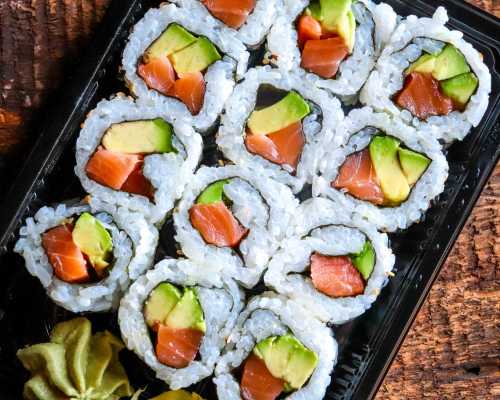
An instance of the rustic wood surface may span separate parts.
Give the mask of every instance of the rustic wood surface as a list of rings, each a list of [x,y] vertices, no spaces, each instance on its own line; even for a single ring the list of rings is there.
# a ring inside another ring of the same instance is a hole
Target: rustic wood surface
[[[500,284],[498,279],[500,260],[500,165],[491,178],[410,332],[378,394],[378,399],[487,399],[500,398],[500,332],[499,328]],[[0,156],[9,157],[7,164],[15,166],[8,171],[13,174],[18,163],[13,161],[26,152],[36,135],[36,130],[27,130],[38,110],[54,89],[58,87],[83,49],[87,46],[93,32],[103,15],[109,0],[0,0]],[[500,17],[500,0],[470,0],[475,4]]]

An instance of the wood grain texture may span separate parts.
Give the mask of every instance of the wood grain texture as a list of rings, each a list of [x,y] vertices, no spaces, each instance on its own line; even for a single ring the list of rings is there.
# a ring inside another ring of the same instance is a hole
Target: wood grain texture
[[[499,328],[500,302],[499,280],[500,250],[499,232],[500,226],[500,166],[491,178],[398,355],[378,395],[378,400],[395,399],[485,399],[500,398],[500,332]],[[24,154],[38,132],[26,129],[51,92],[61,84],[87,45],[110,0],[0,0],[0,155],[7,155],[12,159]],[[500,17],[500,0],[468,0]]]

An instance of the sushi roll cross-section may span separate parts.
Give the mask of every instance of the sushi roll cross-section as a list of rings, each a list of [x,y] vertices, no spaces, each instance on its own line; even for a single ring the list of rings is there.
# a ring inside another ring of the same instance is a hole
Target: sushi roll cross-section
[[[176,239],[180,244],[182,252],[191,259],[197,261],[204,270],[228,276],[237,280],[246,287],[253,287],[259,280],[270,258],[279,246],[280,242],[287,236],[290,222],[298,203],[288,187],[272,180],[264,175],[256,176],[255,171],[235,166],[228,166],[217,168],[201,168],[187,188],[183,198],[174,212],[174,222],[176,230]]]
[[[147,49],[138,65],[137,74],[143,78],[148,87],[157,91],[164,95],[177,98],[182,101],[193,115],[198,115],[204,103],[206,84],[204,78],[204,74],[209,66],[221,59],[220,53],[211,41],[203,36],[195,36],[176,23],[172,23]]]
[[[363,216],[381,230],[389,232],[405,228],[418,221],[423,213],[431,206],[431,202],[444,190],[444,185],[448,175],[448,165],[439,142],[433,138],[426,137],[426,132],[414,128],[406,124],[401,120],[388,114],[375,112],[369,107],[353,110],[338,127],[333,140],[323,142],[320,147],[324,151],[318,165],[319,176],[314,179],[312,195],[328,197],[342,206]]]
[[[300,191],[306,182],[311,182],[316,170],[317,162],[317,143],[332,138],[334,129],[342,120],[344,116],[339,101],[327,92],[310,85],[299,76],[267,67],[258,67],[248,72],[243,82],[237,85],[226,106],[226,112],[221,118],[221,124],[217,136],[217,143],[225,156],[238,165],[247,166],[291,187],[294,192]]]
[[[37,212],[34,217],[27,219],[26,224],[20,231],[21,236],[14,249],[24,257],[28,271],[39,279],[52,299],[61,306],[73,312],[94,311],[106,311],[117,307],[119,299],[132,280],[149,267],[152,262],[158,239],[158,233],[155,227],[147,222],[141,215],[92,200],[89,204],[61,204],[54,208],[44,207]]]
[[[203,270],[197,263],[184,259],[171,259],[162,261],[133,283],[121,302],[118,314],[121,333],[126,346],[137,354],[155,373],[157,378],[167,383],[172,390],[187,387],[211,375],[228,337],[243,306],[243,293],[235,282]]]
[[[228,341],[227,347],[216,367],[214,382],[216,382],[218,399],[235,400],[269,400],[302,398],[312,400],[322,400],[330,380],[330,374],[336,361],[337,353],[337,346],[331,334],[331,330],[318,320],[310,317],[305,310],[284,297],[267,291],[263,295],[252,298],[241,314]]]

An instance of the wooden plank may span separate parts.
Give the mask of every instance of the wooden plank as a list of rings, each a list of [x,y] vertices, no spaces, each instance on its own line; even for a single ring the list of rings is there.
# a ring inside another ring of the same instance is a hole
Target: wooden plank
[[[491,178],[429,296],[379,392],[378,399],[485,399],[500,398],[500,351],[498,319],[500,300],[499,266],[500,250],[499,232],[500,226],[500,166],[496,167],[495,174]],[[36,130],[27,133],[26,129],[49,94],[61,84],[76,58],[87,45],[110,0],[2,0],[0,4],[0,154],[14,158],[24,153],[36,136]],[[468,0],[469,1],[500,17],[500,0]]]

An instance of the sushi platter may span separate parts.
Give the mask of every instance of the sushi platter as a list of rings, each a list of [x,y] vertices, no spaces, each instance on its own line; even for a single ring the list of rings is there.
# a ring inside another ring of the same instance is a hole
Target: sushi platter
[[[116,0],[111,2],[100,32],[58,100],[51,106],[38,140],[5,198],[0,215],[0,260],[4,273],[0,285],[0,399],[265,400],[372,399],[500,155],[500,21],[461,1],[403,0],[171,0]]]

